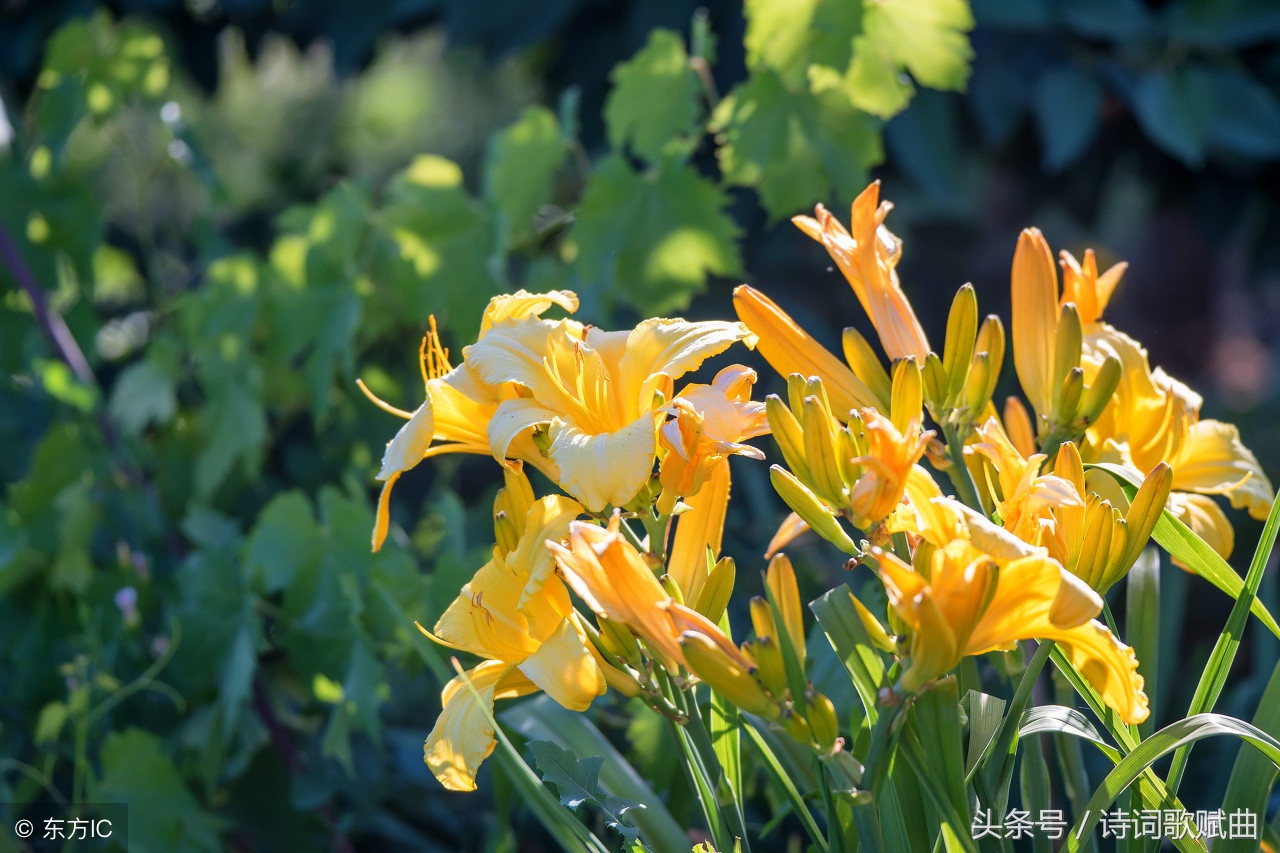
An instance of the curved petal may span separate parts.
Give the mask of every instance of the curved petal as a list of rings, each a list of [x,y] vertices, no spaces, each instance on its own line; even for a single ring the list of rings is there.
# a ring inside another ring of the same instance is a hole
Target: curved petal
[[[393,486],[400,476],[399,472],[394,472],[386,481],[381,491],[378,502],[375,519],[375,524],[372,536],[372,552],[378,552],[385,540],[389,527],[389,502]]]
[[[1044,556],[1038,555],[1013,561],[1000,570],[999,585],[982,618],[970,636],[966,653],[978,654],[1007,645],[1016,640],[1047,637],[1048,633],[1076,627],[1102,610],[1102,600],[1095,592],[1068,573],[1056,562]]]
[[[434,634],[444,644],[488,658],[519,660],[536,651],[539,642],[530,636],[528,620],[518,608],[524,577],[508,568],[495,548],[494,559],[484,565],[464,587],[435,625]]]
[[[722,352],[734,343],[743,341],[753,348],[757,337],[745,324],[723,321],[690,322],[680,319],[651,318],[643,321],[629,334],[625,351],[618,365],[619,392],[627,404],[635,404],[640,412],[650,409],[653,392],[660,387],[657,375],[673,380],[697,368],[708,358]]]
[[[1192,426],[1176,459],[1170,461],[1174,470],[1173,489],[1177,491],[1227,495],[1234,508],[1247,508],[1254,518],[1265,519],[1274,498],[1273,490],[1256,457],[1241,441],[1237,427],[1214,420],[1202,420]]]
[[[494,325],[508,320],[539,316],[553,305],[558,305],[569,313],[575,312],[579,306],[578,296],[572,291],[551,291],[544,293],[530,293],[522,289],[514,293],[497,295],[491,299],[482,319],[479,337],[483,337]]]
[[[1149,701],[1143,689],[1145,680],[1137,673],[1138,661],[1134,650],[1120,642],[1102,623],[1094,620],[1072,629],[1054,631],[1044,634],[1042,638],[1056,640],[1074,667],[1096,689],[1106,704],[1117,712],[1124,724],[1142,723],[1149,716]]]
[[[675,534],[668,562],[668,572],[681,591],[685,601],[695,601],[707,577],[707,547],[711,548],[713,560],[719,555],[731,483],[728,461],[723,459],[713,463],[701,489],[694,496],[684,498],[690,509],[678,516]]]
[[[641,416],[621,430],[593,435],[558,417],[551,422],[550,435],[552,442],[548,454],[556,463],[560,472],[559,484],[592,512],[601,512],[609,505],[623,507],[632,500],[649,479],[657,446],[657,420],[664,416],[660,413],[649,413]]]
[[[1209,496],[1182,492],[1171,492],[1167,508],[1173,514],[1211,547],[1214,551],[1225,559],[1232,553],[1234,545],[1234,531],[1222,508]]]
[[[546,547],[546,540],[561,541],[568,537],[569,524],[584,510],[579,503],[561,495],[549,495],[540,499],[532,505],[526,517],[524,529],[515,549],[507,557],[508,564],[518,567],[526,578],[517,606],[530,619],[530,631],[536,637],[543,637],[555,628],[556,624],[573,610],[563,585],[556,584],[548,588],[547,581],[555,575],[555,557]],[[547,621],[547,613],[556,615],[554,621]]]
[[[494,728],[488,721],[499,685],[513,669],[511,665],[498,661],[485,661],[469,672],[455,677],[442,690],[442,711],[424,745],[424,761],[446,789],[458,791],[472,791],[476,788],[475,777],[480,765],[493,751],[495,745]],[[518,696],[520,689],[503,691]],[[468,687],[468,679],[475,691]]]
[[[734,290],[734,305],[739,318],[759,336],[757,348],[771,366],[784,378],[796,372],[806,377],[816,376],[822,379],[834,414],[842,421],[847,421],[850,411],[867,407],[884,407],[887,401],[881,402],[845,363],[823,347],[768,297],[747,285],[741,285]]]
[[[434,436],[435,424],[432,398],[428,396],[386,446],[381,466],[376,478],[385,481],[417,465],[425,456]]]
[[[575,624],[573,618],[565,618],[535,653],[519,665],[520,672],[560,704],[570,710],[585,711],[596,696],[603,694],[608,686],[589,648],[589,641]]]
[[[511,446],[536,426],[549,423],[556,417],[556,413],[539,405],[535,399],[524,397],[507,400],[498,406],[488,421],[487,438],[492,455],[500,462],[512,457]]]
[[[809,526],[798,514],[791,512],[783,521],[768,544],[764,555],[765,559],[770,559],[802,534],[810,530]]]
[[[542,405],[563,415],[590,420],[594,416],[580,396],[573,393],[588,367],[584,362],[594,356],[595,368],[589,372],[599,374],[604,372],[603,364],[593,349],[583,343],[584,327],[579,322],[567,319],[556,322],[527,319],[495,326],[481,339],[464,349],[465,362],[484,383],[495,385],[510,382],[527,388]]]

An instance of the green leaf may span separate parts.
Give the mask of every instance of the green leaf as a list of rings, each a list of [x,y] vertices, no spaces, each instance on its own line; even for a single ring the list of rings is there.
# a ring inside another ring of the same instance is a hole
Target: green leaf
[[[165,853],[172,850],[207,851],[214,853],[223,849],[218,835],[223,821],[203,810],[162,748],[161,741],[154,735],[136,727],[108,734],[101,751],[102,774],[91,786],[90,800],[97,802],[129,804],[129,850],[138,853]]]
[[[815,0],[745,0],[744,11],[747,22],[744,44],[748,68],[754,73],[766,69],[772,69],[792,87],[799,87],[804,81],[809,62],[810,47],[816,31],[813,25],[816,10],[833,4],[823,4]],[[858,3],[848,3],[839,5],[857,11]]]
[[[930,780],[921,780],[928,793],[931,783],[938,789],[932,793],[946,796],[946,803],[937,803],[944,813],[957,816],[962,820],[962,824],[953,824],[953,829],[967,837],[969,825],[969,808],[964,778],[965,766],[962,746],[957,682],[953,675],[938,680],[929,690],[917,695],[907,727],[918,741],[928,759]]]
[[[1004,710],[1007,704],[1006,700],[973,690],[968,692],[969,739],[965,770],[966,780],[970,778],[992,744],[1000,726]]]
[[[1238,599],[1244,588],[1244,582],[1231,566],[1188,527],[1168,510],[1164,510],[1151,537],[1171,555],[1233,599]],[[1121,466],[1104,463],[1096,463],[1089,466],[1105,470],[1114,477],[1131,500],[1142,480],[1136,473]],[[1280,638],[1280,627],[1262,602],[1254,596],[1249,609],[1276,637]]]
[[[1160,599],[1160,560],[1155,548],[1147,548],[1139,557],[1127,576],[1126,603],[1126,634],[1138,658],[1138,674],[1144,679],[1144,690],[1149,697],[1157,696],[1159,669]],[[1141,734],[1146,735],[1153,731],[1157,709],[1152,706],[1149,718],[1138,727]]]
[[[1233,153],[1258,158],[1272,158],[1280,156],[1280,102],[1267,86],[1241,72],[1227,69],[1210,69],[1205,71],[1212,94],[1213,119],[1208,138],[1209,146]]]
[[[264,409],[255,394],[242,384],[220,383],[211,393],[202,415],[205,445],[198,456],[196,464],[196,490],[202,497],[211,495],[239,462],[249,473],[255,472],[261,463],[262,450],[267,437],[267,427]]]
[[[1133,92],[1133,104],[1137,118],[1146,133],[1157,146],[1189,167],[1198,167],[1203,163],[1205,146],[1213,121],[1213,92],[1208,78],[1201,70],[1194,68],[1180,68],[1174,71],[1151,71],[1141,78]]]
[[[799,818],[813,842],[822,853],[827,853],[829,845],[790,774],[779,760],[756,719],[744,715],[745,725],[743,729],[759,754],[768,775],[782,792]]]
[[[151,424],[163,426],[176,414],[177,403],[174,377],[153,360],[147,358],[130,365],[121,372],[112,389],[108,410],[112,418],[126,434],[138,434]]]
[[[527,745],[535,766],[542,774],[542,780],[555,785],[560,795],[560,804],[576,809],[585,802],[597,807],[603,812],[607,825],[620,833],[628,845],[637,842],[640,830],[625,817],[630,810],[645,808],[642,804],[625,798],[608,795],[599,789],[598,775],[604,758],[597,756],[580,760],[572,752],[545,741],[534,741]]]
[[[1105,741],[1087,717],[1075,709],[1057,705],[1044,705],[1029,708],[1024,712],[1018,732],[1020,738],[1041,733],[1061,733],[1088,740],[1096,744],[1114,763],[1119,761],[1120,752]]]
[[[577,754],[595,754],[603,759],[598,774],[601,791],[610,796],[617,796],[645,804],[644,810],[632,811],[628,816],[640,829],[642,836],[658,850],[675,849],[688,837],[650,785],[651,778],[638,772],[617,750],[586,715],[568,710],[543,694],[503,713],[503,722],[526,739],[547,741]],[[646,710],[642,718],[663,720]],[[674,746],[669,739],[658,742]]]
[[[876,120],[852,106],[841,91],[809,92],[787,90],[778,74],[765,69],[737,87],[717,108],[714,123],[723,140],[718,155],[725,178],[730,184],[759,188],[762,201],[773,220],[809,209],[818,201],[851,199],[865,186],[868,168],[884,159]]]
[[[853,596],[847,586],[842,584],[814,601],[809,606],[836,653],[844,664],[863,704],[868,720],[874,723],[878,715],[878,692],[885,679],[885,664],[880,653],[871,642],[853,603]]]
[[[846,76],[844,90],[856,107],[887,119],[906,107],[914,89],[901,75],[905,68],[921,85],[944,90],[963,90],[966,84],[972,52],[966,32],[974,27],[973,17],[966,0],[884,0],[865,5],[863,12],[863,33],[854,41],[854,57]]]
[[[261,584],[268,594],[289,587],[297,573],[319,559],[322,545],[319,528],[315,520],[310,502],[301,491],[278,493],[259,515],[247,542],[245,556],[245,569],[251,579]]]
[[[1260,816],[1267,813],[1271,791],[1277,777],[1277,767],[1256,750],[1242,748],[1236,758],[1223,799],[1222,808],[1227,815],[1240,811],[1251,812]],[[1273,670],[1251,724],[1274,737],[1280,736],[1280,664]],[[1245,853],[1257,849],[1256,842],[1240,839],[1222,839],[1214,842],[1214,853]]]
[[[604,106],[604,116],[611,145],[620,151],[627,142],[636,154],[651,162],[657,162],[667,143],[674,139],[690,139],[696,135],[699,112],[700,80],[691,67],[683,39],[678,33],[664,29],[653,29],[645,46],[630,59],[616,66],[611,75],[614,85]]]
[[[57,740],[66,722],[68,715],[68,709],[66,703],[55,701],[47,704],[42,708],[36,723],[33,739],[37,746],[44,746]]]
[[[555,176],[568,153],[568,147],[554,114],[545,108],[536,106],[525,110],[519,120],[491,138],[485,168],[484,190],[486,199],[497,210],[507,245],[512,244],[533,235],[535,215],[550,200]]]
[[[703,292],[707,275],[734,276],[741,270],[736,240],[739,232],[732,219],[723,212],[728,200],[720,189],[688,166],[666,158],[657,169],[644,174],[635,173],[619,155],[602,161],[588,184],[577,215],[578,221],[570,235],[579,250],[579,261],[584,277],[614,284],[622,299],[654,316],[685,309],[694,294]]]
[[[1088,802],[1086,813],[1070,831],[1064,850],[1075,851],[1080,849],[1080,836],[1092,832],[1104,812],[1127,787],[1158,760],[1172,751],[1208,737],[1224,735],[1236,736],[1259,750],[1273,766],[1280,766],[1280,741],[1253,725],[1220,714],[1199,714],[1180,720],[1161,730],[1139,744],[1119,762],[1103,781]]]
[[[1042,146],[1044,167],[1051,172],[1058,172],[1073,162],[1089,147],[1101,124],[1103,92],[1093,76],[1074,66],[1065,65],[1048,71],[1036,85],[1033,103]]]

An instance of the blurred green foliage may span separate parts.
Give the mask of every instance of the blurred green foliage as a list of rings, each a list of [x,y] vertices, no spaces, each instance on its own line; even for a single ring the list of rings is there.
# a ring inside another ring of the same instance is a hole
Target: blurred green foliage
[[[746,4],[632,3],[606,9],[578,0],[553,0],[532,21],[517,1],[401,0],[392,3],[130,0],[110,5],[131,15],[118,22],[87,0],[64,0],[1,12],[0,221],[15,247],[0,266],[0,481],[0,802],[60,796],[149,803],[131,814],[135,849],[513,849],[530,822],[499,775],[489,781],[501,818],[441,790],[422,767],[421,744],[438,708],[440,660],[412,623],[430,624],[488,553],[492,464],[448,457],[401,481],[387,547],[371,555],[372,475],[382,446],[399,424],[356,392],[357,373],[378,396],[408,410],[420,403],[415,349],[431,313],[459,352],[490,295],[517,287],[577,289],[593,322],[682,311],[718,277],[763,276],[812,329],[851,322],[856,312],[844,284],[789,290],[796,266],[809,276],[827,263],[778,263],[797,249],[771,225],[820,201],[846,203],[887,154],[906,232],[950,219],[973,231],[1012,215],[989,204],[1004,162],[1030,159],[1013,180],[1027,196],[1060,174],[1066,205],[1023,199],[1016,214],[1050,209],[1049,224],[1072,236],[1125,233],[1154,192],[1202,198],[1200,168],[1229,176],[1231,218],[1253,210],[1261,245],[1280,223],[1266,189],[1280,157],[1280,15],[1264,0],[974,2],[958,0],[750,0]],[[688,799],[654,717],[617,715],[635,761],[679,809]],[[780,513],[760,472],[743,468],[730,538],[759,550]],[[939,257],[904,260],[904,280],[946,293],[980,263],[981,238]],[[26,269],[86,355],[94,375],[80,375],[49,340],[19,276]],[[1010,234],[989,235],[1007,271]]]

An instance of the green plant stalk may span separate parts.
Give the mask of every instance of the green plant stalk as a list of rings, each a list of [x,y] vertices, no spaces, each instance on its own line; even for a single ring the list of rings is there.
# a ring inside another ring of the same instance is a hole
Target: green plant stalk
[[[758,729],[759,723],[752,716],[744,714],[745,724],[743,730],[759,752],[766,768],[781,788],[815,846],[824,853],[829,853],[827,841],[799,791]],[[862,848],[866,850],[875,848]]]
[[[998,792],[1000,780],[1004,776],[1006,763],[1013,760],[1012,745],[1025,710],[1030,700],[1034,686],[1039,676],[1055,647],[1054,640],[1045,640],[1040,643],[1023,673],[1009,706],[986,757],[986,782],[989,790]],[[992,760],[997,757],[998,761],[993,765]]]
[[[964,460],[963,441],[955,427],[943,425],[943,431],[947,448],[947,456],[952,466],[947,472],[962,502],[974,509],[986,514],[975,483]]]
[[[692,743],[698,751],[703,766],[715,776],[717,780],[712,780],[712,792],[718,791],[721,782],[729,789],[732,807],[729,811],[730,822],[741,840],[742,848],[746,853],[750,853],[750,845],[744,816],[738,805],[738,797],[721,765],[706,725],[695,692],[688,695],[689,721],[685,728],[692,734]],[[717,795],[715,801],[723,817],[724,807]]]
[[[680,746],[684,758],[683,765],[687,777],[698,798],[714,844],[718,850],[733,849],[733,840],[729,835],[729,828],[720,810],[715,791],[715,784],[687,728],[668,718],[668,723],[677,742]],[[690,713],[683,693],[671,683],[669,676],[663,673],[661,677],[668,700],[673,702],[687,717]]]
[[[1220,696],[1244,633],[1244,629],[1280,530],[1280,501],[1274,501],[1245,579],[1244,585],[1231,610],[1226,623],[1209,658],[1209,662],[1198,683],[1187,713],[1189,717],[1211,710]],[[1166,784],[1171,794],[1176,794],[1185,771],[1193,741],[1177,748],[1174,753]]]

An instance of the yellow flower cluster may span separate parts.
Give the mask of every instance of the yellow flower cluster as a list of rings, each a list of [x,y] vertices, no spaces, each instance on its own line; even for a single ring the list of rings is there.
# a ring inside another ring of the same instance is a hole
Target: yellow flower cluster
[[[442,712],[426,744],[426,762],[444,786],[467,791],[494,744],[492,702],[541,690],[568,709],[583,710],[610,686],[679,721],[685,718],[683,692],[702,682],[747,712],[777,723],[820,756],[840,753],[839,715],[805,678],[805,634],[796,576],[781,547],[808,528],[875,569],[888,597],[894,638],[860,602],[854,602],[877,647],[898,657],[899,689],[915,692],[969,656],[1012,647],[1019,639],[1051,640],[1126,723],[1149,714],[1135,655],[1099,621],[1103,594],[1133,566],[1166,505],[1223,554],[1231,549],[1231,526],[1210,494],[1264,516],[1273,499],[1271,486],[1233,427],[1199,417],[1200,397],[1149,363],[1142,346],[1100,319],[1124,266],[1098,274],[1092,251],[1080,262],[1063,252],[1061,289],[1048,244],[1031,228],[1019,239],[1012,268],[1012,357],[1029,409],[1013,396],[998,413],[992,399],[1005,359],[1005,327],[994,315],[981,320],[973,287],[961,288],[951,306],[942,353],[933,349],[896,275],[903,244],[884,224],[890,208],[874,183],[855,200],[848,230],[824,207],[793,222],[827,249],[872,321],[888,364],[855,329],[845,330],[842,359],[824,349],[767,296],[743,284],[733,294],[740,323],[654,318],[616,333],[545,313],[578,310],[573,292],[517,293],[493,298],[461,363],[452,366],[433,325],[420,353],[426,398],[413,413],[374,401],[407,421],[385,449],[373,548],[380,549],[390,530],[390,496],[397,478],[427,457],[453,452],[492,455],[506,481],[494,504],[494,553],[427,635],[480,661],[444,688]],[[749,602],[754,638],[740,644],[731,640],[725,613],[737,574],[733,559],[719,555],[731,486],[728,457],[766,458],[749,440],[772,432],[785,464],[771,468],[773,486],[793,511],[768,549],[767,595]],[[708,385],[675,383],[739,341],[758,350],[786,383],[786,394],[752,400],[757,373],[739,364],[722,368]],[[1094,462],[1131,468],[1143,483],[1131,497]],[[536,497],[523,466],[535,468],[564,493]],[[935,474],[946,474],[960,499],[944,494]]]

